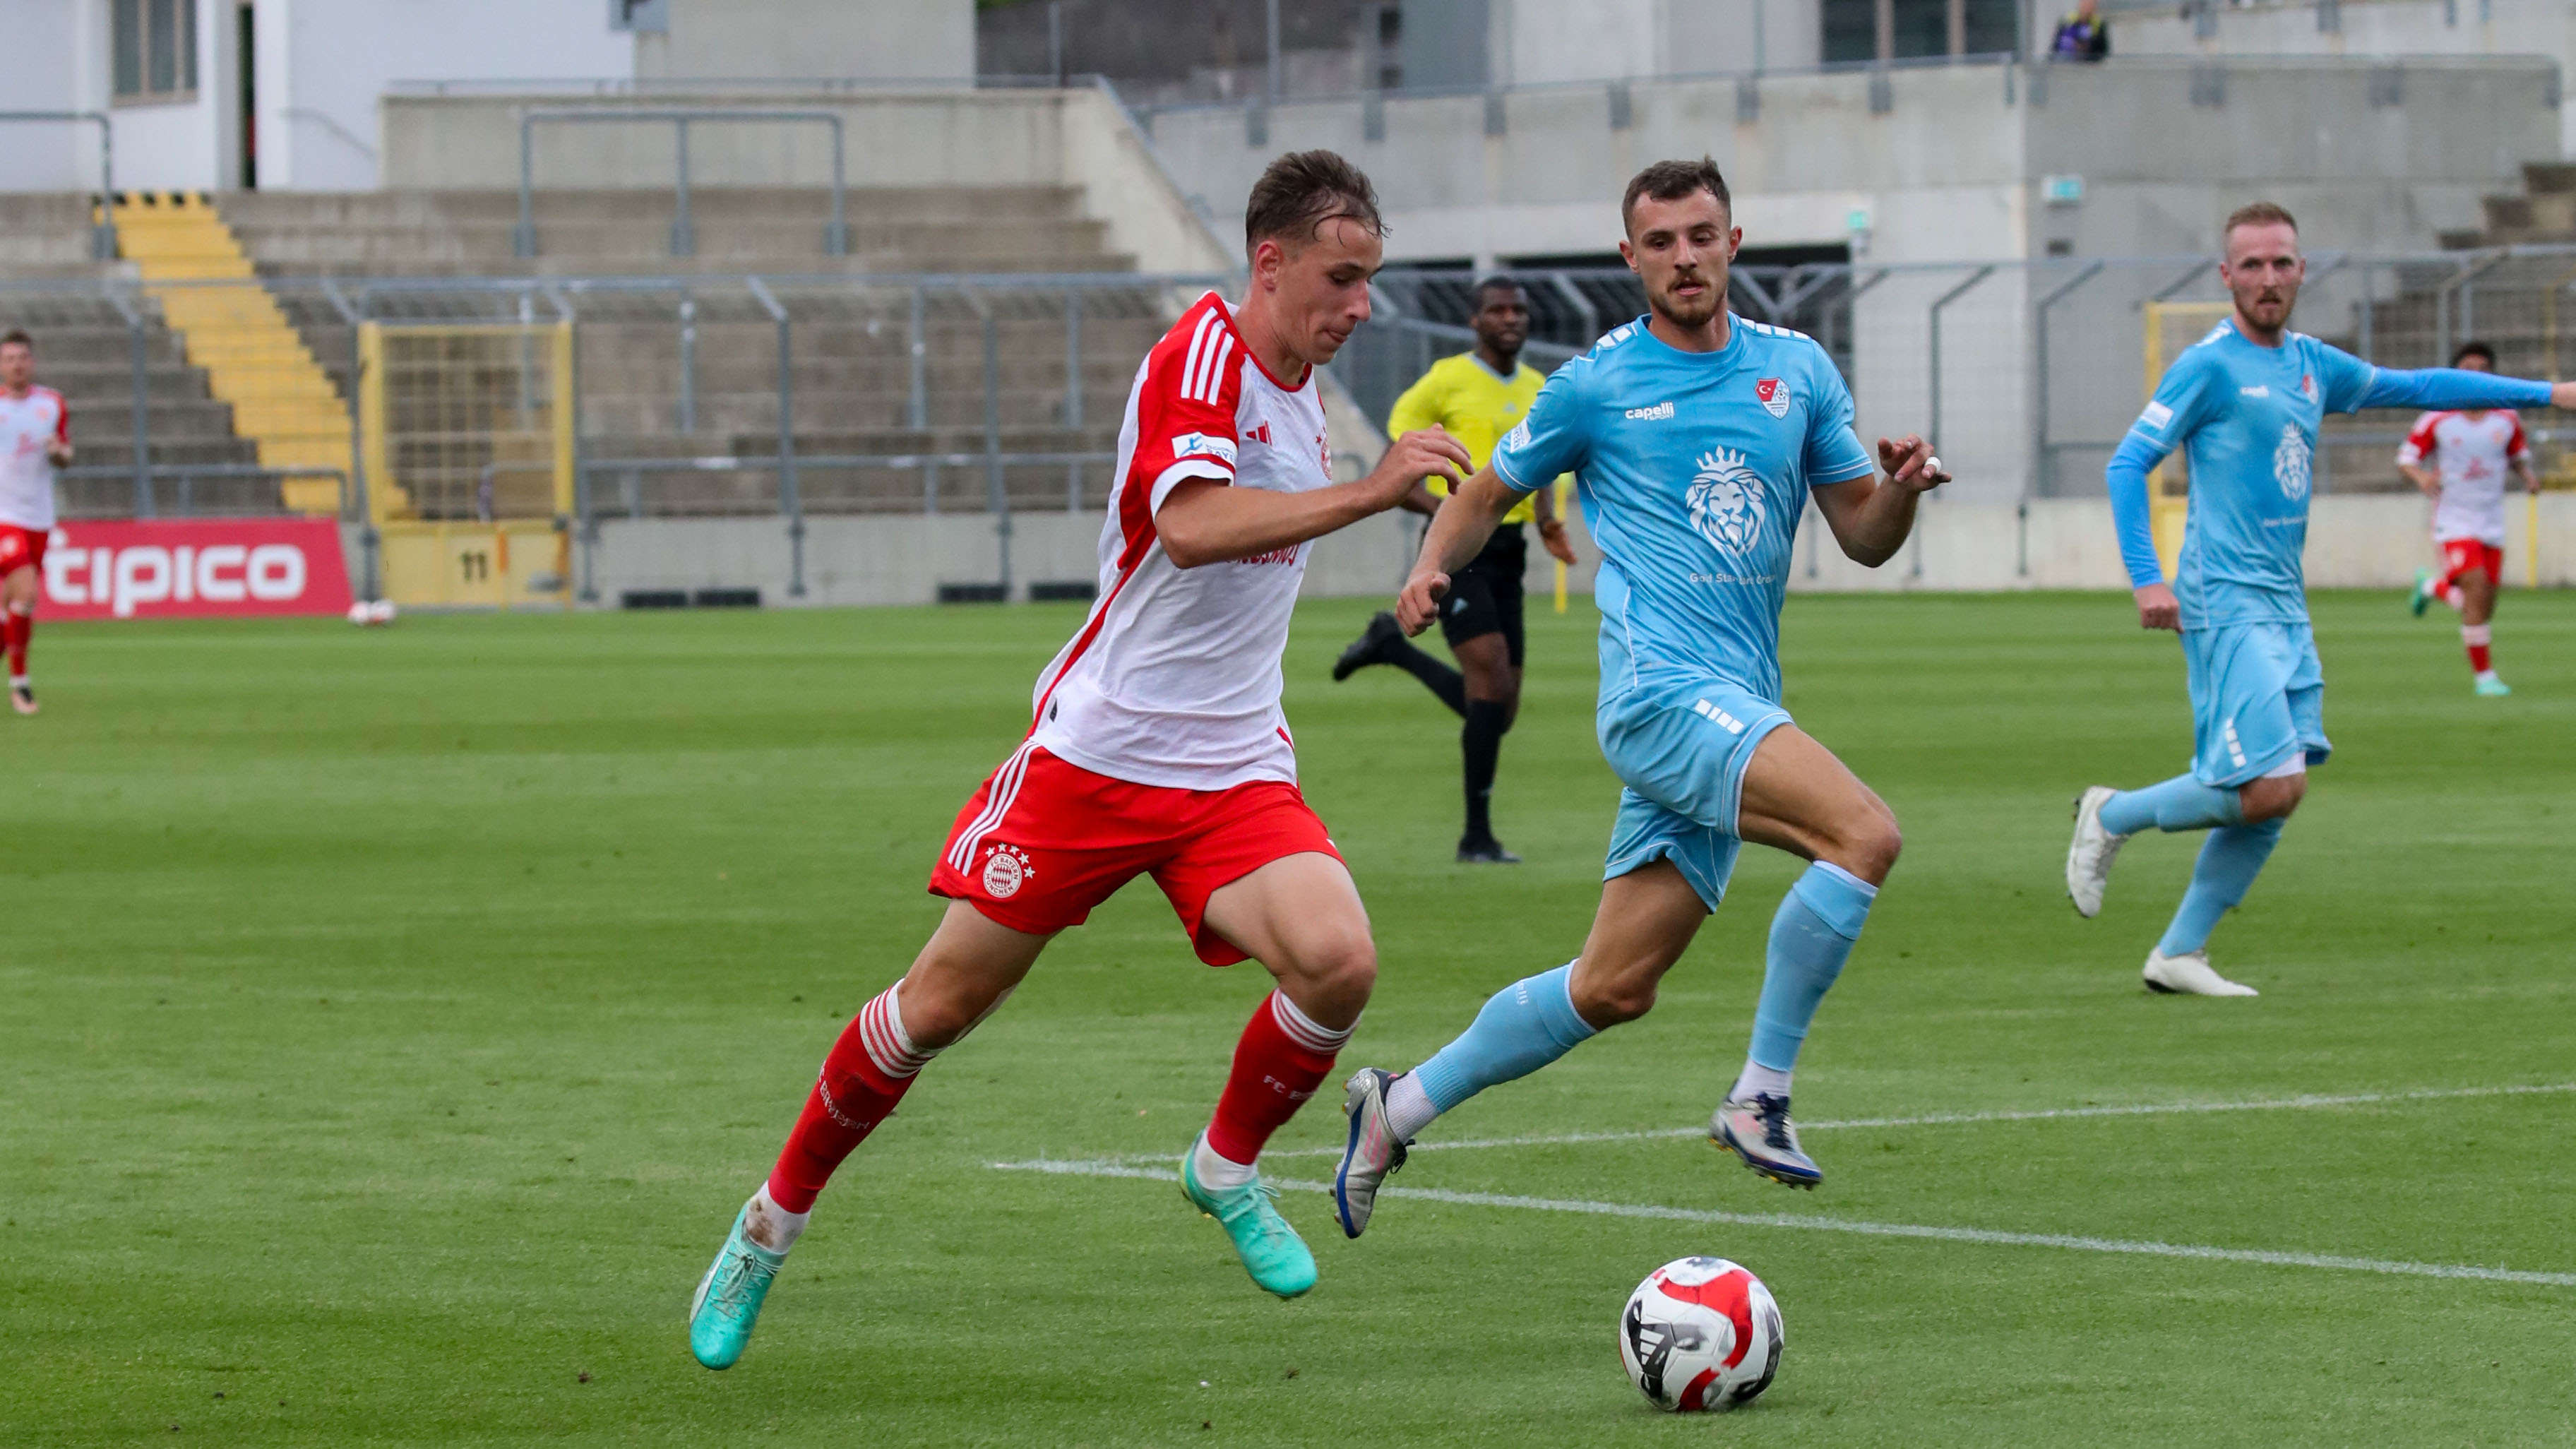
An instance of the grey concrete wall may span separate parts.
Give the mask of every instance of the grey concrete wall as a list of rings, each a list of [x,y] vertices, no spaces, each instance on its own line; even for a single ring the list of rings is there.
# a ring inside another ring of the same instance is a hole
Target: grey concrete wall
[[[981,515],[817,518],[809,521],[805,544],[807,596],[789,598],[789,539],[781,519],[603,521],[592,564],[594,585],[607,607],[628,589],[759,588],[770,606],[911,604],[934,600],[939,584],[990,581],[999,563],[992,521]],[[1866,569],[1843,558],[1816,515],[1805,519],[1792,562],[1790,587],[1802,591],[1975,591],[2034,589],[2126,590],[2107,503],[2089,499],[2043,499],[2027,506],[1936,501],[1924,506],[1916,542],[1882,568]],[[2395,496],[2326,497],[2315,500],[2307,559],[2308,580],[2316,587],[2404,588],[2431,555],[2422,500]],[[1389,514],[1318,542],[1304,588],[1312,597],[1392,597],[1419,546],[1419,519]],[[1012,547],[1019,595],[1031,580],[1091,580],[1097,575],[1098,514],[1016,515]],[[2576,496],[2557,494],[2542,499],[2540,555],[2544,586],[2576,587]],[[2523,505],[2509,506],[2508,586],[2521,585],[2530,544]],[[1589,594],[1597,553],[1577,522],[1576,542],[1585,563],[1569,579],[1574,592]],[[1551,565],[1534,546],[1528,584],[1535,598],[1551,588]]]
[[[948,90],[807,93],[769,89],[732,94],[692,90],[691,103],[830,111],[844,119],[847,181],[854,187],[1083,186],[1085,215],[1107,223],[1110,247],[1151,272],[1203,273],[1240,265],[1239,256],[1218,243],[1155,163],[1151,144],[1107,95],[1094,90],[977,92]],[[393,189],[514,189],[519,180],[519,112],[533,105],[615,111],[642,104],[630,97],[572,98],[535,95],[385,96],[379,106],[384,185]],[[537,125],[533,143],[534,173],[540,187],[667,189],[675,179],[672,127],[667,123]],[[691,142],[692,181],[701,185],[828,185],[830,177],[829,133],[819,125],[726,124],[694,127]]]
[[[643,77],[857,77],[873,79],[959,79],[976,73],[973,0],[767,0],[755,5],[736,0],[669,0],[668,34],[636,37],[635,72]]]
[[[2476,223],[2480,196],[2519,187],[2521,164],[2559,155],[2554,68],[2541,59],[2489,58],[2408,62],[2400,104],[2374,104],[2373,64],[2269,60],[2227,61],[2219,104],[2194,104],[2194,63],[2164,57],[2049,69],[2036,90],[2029,67],[1902,68],[1885,76],[1891,109],[1873,113],[1867,73],[1776,75],[1759,82],[1759,117],[1739,122],[1735,81],[1633,81],[1631,125],[1612,128],[1607,85],[1522,89],[1504,97],[1504,134],[1487,135],[1482,97],[1388,97],[1382,140],[1369,141],[1358,101],[1286,104],[1271,111],[1268,145],[1251,146],[1238,109],[1161,111],[1150,127],[1182,183],[1230,225],[1261,166],[1278,151],[1319,145],[1342,151],[1368,170],[1389,206],[1392,259],[1440,259],[1608,251],[1616,242],[1618,184],[1649,160],[1710,153],[1729,176],[1749,245],[1846,242],[1853,213],[1867,217],[1869,260],[1918,262],[2027,257],[2062,233],[2082,256],[2207,251],[2217,218],[2252,194],[2277,194],[2339,248],[2433,249],[2442,230]],[[2054,231],[2037,217],[2040,179],[2059,173],[2084,177],[2086,201]]]

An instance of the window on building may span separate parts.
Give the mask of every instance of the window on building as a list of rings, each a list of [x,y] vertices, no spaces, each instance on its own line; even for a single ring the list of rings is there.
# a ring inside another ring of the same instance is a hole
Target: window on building
[[[111,15],[114,97],[120,104],[193,100],[198,81],[196,0],[112,0]]]
[[[611,29],[624,32],[668,33],[668,0],[609,0]]]
[[[1864,62],[1876,59],[1876,0],[1825,0],[1821,8],[1824,59],[1830,63]],[[1892,0],[1893,59],[1944,55],[1948,47],[1948,0]],[[2015,0],[1964,0],[1965,54],[2007,53],[2015,49]]]

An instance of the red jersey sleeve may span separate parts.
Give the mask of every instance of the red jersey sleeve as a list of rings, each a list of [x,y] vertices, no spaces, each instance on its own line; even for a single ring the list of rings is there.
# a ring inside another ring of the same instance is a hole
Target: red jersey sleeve
[[[2436,428],[2447,413],[2436,411],[2421,414],[2398,450],[2397,461],[2401,466],[2418,466],[2437,449]]]
[[[1136,384],[1134,443],[1119,485],[1119,512],[1131,553],[1140,553],[1152,540],[1152,518],[1180,482],[1194,477],[1230,485],[1234,478],[1239,442],[1237,418],[1246,353],[1223,302],[1211,291],[1194,304],[1153,349]]]
[[[2505,415],[2512,425],[2506,451],[2509,459],[2518,460],[2527,458],[2529,454],[2528,440],[2517,410],[2505,410]]]
[[[70,441],[68,433],[69,415],[67,402],[59,392],[47,389],[48,394],[54,402],[57,414],[55,429],[55,440],[65,446],[69,446]]]

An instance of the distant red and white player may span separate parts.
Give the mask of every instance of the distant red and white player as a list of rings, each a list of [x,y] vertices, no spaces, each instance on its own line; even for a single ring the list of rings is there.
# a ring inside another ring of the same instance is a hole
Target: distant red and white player
[[[1310,541],[1398,504],[1423,477],[1464,478],[1468,453],[1437,428],[1399,438],[1367,479],[1335,484],[1316,374],[1369,314],[1368,282],[1380,264],[1383,228],[1370,182],[1340,157],[1319,150],[1279,157],[1252,190],[1246,216],[1250,281],[1240,312],[1211,292],[1189,307],[1138,368],[1120,432],[1117,489],[1102,532],[1098,598],[1081,628],[1036,681],[1030,733],[961,810],[929,885],[952,904],[906,976],[867,1004],[836,1042],[770,1176],[743,1208],[691,1306],[691,1350],[707,1368],[727,1368],[743,1352],[768,1287],[832,1171],[894,1108],[923,1066],[1002,1004],[1052,938],[1138,874],[1155,878],[1208,965],[1258,959],[1279,982],[1243,1031],[1211,1123],[1182,1157],[1179,1178],[1188,1200],[1222,1224],[1257,1284],[1288,1298],[1314,1283],[1314,1257],[1272,1205],[1253,1165],[1260,1148],[1324,1081],[1373,988],[1376,967],[1367,914],[1330,837],[1299,792],[1293,743],[1280,706],[1282,655]]]
[[[41,596],[41,570],[48,537],[55,524],[55,470],[73,461],[67,406],[58,391],[34,384],[34,342],[24,330],[13,330],[0,337],[0,647],[5,647],[11,705],[23,716],[39,712],[28,676],[28,655],[36,609]]]
[[[2436,597],[2449,603],[2462,617],[2461,634],[2479,696],[2502,696],[2512,693],[2491,667],[2491,625],[2503,564],[2505,483],[2508,473],[2519,476],[2528,490],[2539,487],[2518,413],[2500,409],[2484,411],[2436,411],[2421,415],[2396,457],[2403,474],[2434,501],[2433,538],[2444,559],[2442,571],[2420,570],[2409,606],[2420,617]],[[2453,367],[2493,372],[2496,357],[2487,343],[2471,341],[2458,348]]]

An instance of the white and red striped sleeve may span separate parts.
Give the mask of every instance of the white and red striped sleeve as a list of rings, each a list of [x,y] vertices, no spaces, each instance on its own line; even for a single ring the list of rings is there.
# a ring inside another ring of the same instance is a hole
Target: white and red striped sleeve
[[[2418,466],[2437,449],[2436,430],[2441,420],[2450,415],[2443,410],[2422,413],[2398,449],[2396,460],[2400,466]]]
[[[1138,385],[1136,443],[1122,487],[1122,506],[1139,507],[1149,519],[1183,478],[1203,478],[1230,485],[1235,475],[1242,368],[1245,356],[1241,339],[1221,301],[1211,292],[1194,304],[1154,348]]]
[[[2506,451],[2508,459],[2519,460],[2529,457],[2528,439],[2517,410],[2506,409],[2502,412],[2512,426]]]
[[[57,415],[55,427],[55,441],[65,447],[70,445],[68,430],[69,422],[69,413],[66,399],[58,391],[48,388],[43,390],[53,401]]]

